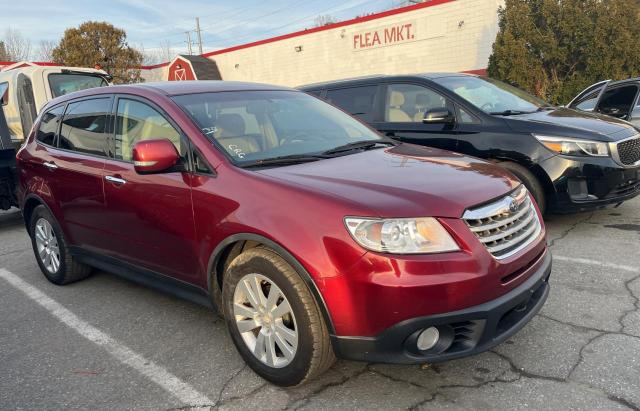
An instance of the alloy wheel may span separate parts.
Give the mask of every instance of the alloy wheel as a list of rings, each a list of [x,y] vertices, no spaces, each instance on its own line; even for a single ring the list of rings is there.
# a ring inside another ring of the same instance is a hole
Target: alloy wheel
[[[57,239],[52,226],[46,219],[42,218],[37,220],[35,227],[35,239],[38,257],[48,272],[54,274],[57,272],[60,266],[60,253]]]
[[[294,359],[298,345],[298,331],[294,314],[288,300],[280,288],[272,281],[263,275],[254,273],[243,276],[235,288],[233,300],[233,309],[236,325],[240,334],[248,349],[263,363],[270,367],[279,368],[287,366]]]

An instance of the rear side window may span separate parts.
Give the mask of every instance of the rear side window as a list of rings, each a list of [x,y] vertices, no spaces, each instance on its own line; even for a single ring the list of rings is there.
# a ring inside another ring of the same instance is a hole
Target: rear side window
[[[44,113],[40,122],[39,125],[36,136],[36,140],[44,144],[51,146],[55,146],[55,138],[58,130],[58,126],[64,110],[64,106],[58,106]]]
[[[48,77],[52,94],[54,98],[73,92],[91,88],[109,86],[106,80],[100,76],[88,74],[77,74],[61,73],[59,74],[50,74]]]
[[[96,99],[85,100],[69,104],[64,116],[60,133],[59,147],[65,149],[83,153],[101,156],[107,156],[107,129],[108,115],[110,112],[111,100],[108,98],[102,98]]]
[[[374,102],[378,87],[376,86],[364,86],[358,87],[328,90],[326,94],[326,101],[339,107],[351,114],[367,122],[374,121]]]
[[[421,123],[426,112],[432,110],[447,108],[448,102],[444,97],[432,90],[418,85],[408,84],[390,84],[387,90],[387,97],[385,105],[385,121],[390,122],[416,122]]]

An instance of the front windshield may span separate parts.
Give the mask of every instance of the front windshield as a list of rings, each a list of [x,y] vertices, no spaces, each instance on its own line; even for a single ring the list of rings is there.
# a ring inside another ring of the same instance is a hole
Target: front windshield
[[[533,112],[542,107],[549,106],[546,102],[519,89],[497,80],[482,77],[466,76],[454,76],[437,79],[438,83],[466,100],[473,105],[487,113],[494,114],[500,114],[506,112]]]
[[[50,74],[48,77],[51,90],[53,97],[58,97],[73,92],[91,88],[108,86],[107,82],[103,77],[96,75],[86,74],[58,73],[56,74]]]
[[[363,141],[380,140],[381,136],[343,112],[324,102],[301,92],[289,91],[237,91],[233,92],[203,93],[175,96],[173,100],[186,111],[209,139],[215,142],[239,165],[285,156],[316,155],[346,144]]]

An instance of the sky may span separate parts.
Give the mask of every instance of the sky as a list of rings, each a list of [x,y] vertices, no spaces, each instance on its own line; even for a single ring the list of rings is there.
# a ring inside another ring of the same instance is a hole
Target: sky
[[[150,54],[157,53],[168,44],[174,54],[187,52],[186,31],[195,29],[195,17],[200,17],[204,52],[211,51],[264,38],[312,27],[317,16],[329,15],[338,20],[345,20],[359,15],[377,12],[407,4],[407,1],[395,0],[236,0],[114,0],[97,1],[92,0],[0,0],[0,39],[4,38],[4,30],[9,27],[16,30],[31,41],[33,59],[37,54],[38,44],[42,41],[59,41],[66,28],[75,27],[87,20],[106,21],[126,31],[129,44]],[[191,38],[195,41],[196,37],[193,33]]]

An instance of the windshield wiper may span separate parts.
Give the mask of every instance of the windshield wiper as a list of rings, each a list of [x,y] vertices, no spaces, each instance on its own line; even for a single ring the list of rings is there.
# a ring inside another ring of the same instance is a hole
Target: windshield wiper
[[[322,153],[324,155],[331,155],[351,151],[372,148],[380,144],[387,145],[397,145],[397,143],[393,141],[389,140],[363,140],[350,143],[327,150]]]
[[[525,114],[529,114],[533,113],[529,111],[513,110],[505,110],[503,111],[495,112],[491,112],[488,114],[494,115],[507,116]]]
[[[294,154],[292,155],[280,156],[276,157],[252,161],[244,164],[239,165],[243,168],[249,168],[273,165],[288,165],[297,164],[315,161],[326,158],[322,156],[318,156],[307,154]]]

